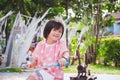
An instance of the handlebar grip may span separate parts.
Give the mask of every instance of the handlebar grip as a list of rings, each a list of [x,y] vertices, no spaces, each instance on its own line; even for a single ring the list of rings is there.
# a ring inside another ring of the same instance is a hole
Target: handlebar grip
[[[65,66],[68,67],[70,64],[71,63],[67,61]],[[54,65],[56,66],[60,66],[60,63],[58,62]]]

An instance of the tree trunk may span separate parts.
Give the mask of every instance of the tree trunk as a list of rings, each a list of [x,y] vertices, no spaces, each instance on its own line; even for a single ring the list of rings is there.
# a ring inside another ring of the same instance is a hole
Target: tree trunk
[[[67,19],[68,19],[68,8],[69,0],[66,0],[66,7],[65,7]],[[66,43],[67,47],[69,47],[68,40],[68,28],[66,28]],[[68,23],[65,24],[69,25],[69,21]]]

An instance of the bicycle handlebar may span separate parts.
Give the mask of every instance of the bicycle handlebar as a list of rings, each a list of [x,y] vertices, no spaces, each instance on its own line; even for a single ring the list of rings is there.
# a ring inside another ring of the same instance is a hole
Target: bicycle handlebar
[[[59,68],[60,64],[59,62],[58,62],[54,64],[54,66],[58,66]],[[71,63],[67,61],[65,66],[68,67],[70,64]]]

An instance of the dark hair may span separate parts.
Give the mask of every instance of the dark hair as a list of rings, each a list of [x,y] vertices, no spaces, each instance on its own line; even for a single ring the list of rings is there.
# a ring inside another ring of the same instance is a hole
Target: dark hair
[[[62,23],[60,22],[58,22],[54,20],[50,20],[50,22],[49,20],[45,26],[43,33],[43,36],[47,39],[48,36],[52,29],[54,28],[58,30],[59,29],[62,27],[62,33],[61,38],[64,32],[64,27]]]

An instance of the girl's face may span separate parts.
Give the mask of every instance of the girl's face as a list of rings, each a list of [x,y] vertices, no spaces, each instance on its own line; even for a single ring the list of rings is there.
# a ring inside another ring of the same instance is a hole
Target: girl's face
[[[51,44],[55,42],[61,38],[62,34],[62,27],[59,29],[57,29],[53,28],[47,38],[47,43]]]

